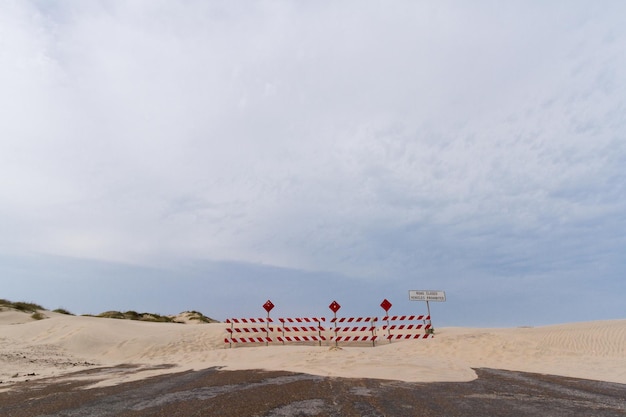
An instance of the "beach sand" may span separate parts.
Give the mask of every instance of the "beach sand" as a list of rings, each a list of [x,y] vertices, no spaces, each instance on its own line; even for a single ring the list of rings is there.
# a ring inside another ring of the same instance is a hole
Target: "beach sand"
[[[411,382],[451,382],[472,381],[477,377],[475,368],[487,368],[555,375],[626,384],[626,320],[615,320],[573,323],[532,328],[437,328],[434,338],[389,343],[383,340],[375,347],[364,345],[335,348],[331,343],[302,345],[239,346],[231,348],[224,344],[227,325],[220,323],[197,325],[146,322],[67,315],[44,311],[46,319],[33,321],[28,314],[5,308],[0,315],[0,391],[9,389],[17,382],[65,375],[77,371],[108,367],[118,369],[108,374],[100,372],[91,387],[103,387],[163,374],[218,367],[223,370],[253,370],[286,371],[326,377],[367,378]],[[133,364],[132,371],[125,372],[119,364]]]

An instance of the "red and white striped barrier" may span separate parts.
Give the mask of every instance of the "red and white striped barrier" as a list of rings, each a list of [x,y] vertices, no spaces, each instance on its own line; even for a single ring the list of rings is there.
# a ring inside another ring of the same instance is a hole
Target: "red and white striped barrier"
[[[326,337],[321,334],[326,330],[322,325],[322,324],[326,319],[322,317],[313,318],[303,317],[298,317],[296,318],[279,318],[278,320],[283,324],[283,328],[277,328],[277,331],[282,329],[282,335],[277,338],[278,341],[283,343],[290,342],[307,342],[311,341],[315,342],[319,342],[320,346],[322,341],[326,340]],[[285,336],[286,331],[287,333],[296,332],[317,332],[317,335]],[[318,326],[310,326],[312,325],[304,326],[300,325],[290,326],[287,324],[305,324],[303,323],[309,324],[316,323]]]
[[[227,319],[225,323],[234,324],[232,323],[237,324],[258,323],[273,323],[273,319],[272,319],[268,317],[266,318],[235,318]]]
[[[237,343],[267,343],[272,342],[272,338],[266,337],[254,337],[252,338],[227,338],[225,339],[225,343],[230,343],[228,344]]]
[[[382,318],[382,321],[405,321],[424,320],[430,320],[430,316],[426,315],[412,315],[408,316],[404,315],[402,316],[386,316]]]
[[[378,317],[334,317],[328,321],[334,325],[328,328],[323,327],[327,320],[322,317],[310,317],[280,318],[275,320],[269,317],[265,318],[232,318],[225,320],[231,326],[226,329],[227,335],[223,342],[230,344],[249,343],[263,343],[318,342],[321,347],[323,341],[330,340],[336,344],[340,342],[372,342],[375,347],[377,340],[395,341],[417,339],[427,339],[433,337],[429,315],[398,315],[382,317],[381,321],[386,323],[377,328]],[[280,323],[280,326],[270,326],[270,323]],[[406,323],[412,321],[423,321],[423,323]],[[255,324],[265,324],[265,326],[254,326]],[[247,327],[251,323],[253,326]]]
[[[276,323],[271,317],[265,318],[230,318],[225,321],[232,326],[226,330],[229,335],[224,341],[232,346],[233,343],[271,343],[277,341],[282,343],[289,342],[307,342],[312,341],[321,343],[327,338],[321,333],[327,331],[321,324],[327,320],[324,318],[280,318],[277,320],[283,325],[279,327],[270,327],[268,323]],[[237,338],[231,336],[248,333],[265,333],[265,337],[245,337]],[[298,332],[316,332],[317,334],[311,335],[285,336],[285,332],[289,333]],[[266,323],[268,327],[236,327],[249,324],[261,324]],[[317,326],[300,324],[314,324],[315,322]],[[299,324],[292,327],[288,324]]]
[[[385,337],[385,339],[390,340],[401,340],[420,339],[424,339],[429,338],[434,336],[431,334],[423,333],[425,334],[407,334],[389,335]]]
[[[320,336],[281,336],[277,337],[277,341],[285,343],[286,342],[306,342],[310,341],[317,342],[325,341],[326,337],[322,335],[318,335]]]
[[[282,323],[313,323],[317,322],[318,323],[324,322],[327,320],[323,317],[319,317],[321,318],[279,318],[278,320]]]
[[[319,331],[317,332],[325,331],[325,327],[322,327],[322,322],[325,322],[325,318],[279,318],[278,320],[283,324],[283,328],[277,328],[277,330],[282,330],[284,334],[284,332],[304,332]],[[287,326],[287,324],[296,323],[300,324],[305,323],[317,323],[317,326]]]
[[[229,336],[224,339],[224,342],[229,344],[232,348],[232,343],[269,343],[273,341],[270,335],[274,330],[275,328],[268,325],[274,321],[269,317],[264,318],[231,318],[226,320],[226,324],[230,324],[230,328],[225,329]],[[259,336],[255,337],[231,337],[237,334],[249,334],[251,333],[265,333],[264,337]],[[262,324],[265,323],[266,327],[236,327],[238,326],[250,324]]]
[[[391,343],[392,340],[426,339],[434,336],[427,330],[432,328],[431,327],[429,315],[404,315],[400,316],[384,316],[381,321],[385,321],[388,323],[380,327],[380,331],[388,333],[386,335],[382,335],[382,338],[387,340]],[[395,321],[405,322],[410,321],[423,321],[423,324],[389,324]],[[425,333],[417,333],[414,331],[425,329]],[[396,334],[391,330],[401,332]]]
[[[325,331],[325,328],[320,326],[314,327],[316,326],[298,326],[296,327],[288,327],[278,328],[279,330],[281,329],[285,332],[299,332],[318,331]]]
[[[271,332],[275,329],[273,327],[265,328],[239,328],[231,327],[233,328],[228,328],[225,330],[229,333],[266,333]]]
[[[335,336],[330,339],[339,342],[373,342],[377,340],[377,336],[375,335],[373,336]]]
[[[340,332],[356,332],[375,331],[377,327],[373,326],[363,326],[361,327],[336,327],[332,329],[335,333]]]
[[[336,327],[328,329],[335,333],[330,339],[336,343],[341,342],[371,342],[374,346],[377,339],[375,323],[378,319],[375,317],[343,317],[339,318],[335,317],[329,321],[334,324]],[[348,323],[352,324],[361,323],[366,324],[359,326],[344,326],[346,327],[336,326],[340,323]],[[371,333],[367,335],[353,333],[363,333],[367,332]]]
[[[331,323],[347,323],[370,322],[377,321],[377,317],[345,317],[339,318],[335,317],[330,320]]]
[[[430,328],[430,325],[426,325],[422,324],[415,325],[411,324],[412,325],[385,325],[381,326],[381,330],[409,330],[426,328]]]

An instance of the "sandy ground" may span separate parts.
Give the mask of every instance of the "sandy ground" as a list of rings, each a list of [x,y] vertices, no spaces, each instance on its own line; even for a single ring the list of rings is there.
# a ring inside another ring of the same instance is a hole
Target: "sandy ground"
[[[47,312],[45,320],[33,321],[28,314],[6,309],[0,312],[0,390],[8,389],[17,382],[63,375],[77,371],[111,366],[118,370],[103,378],[99,372],[99,382],[91,387],[102,387],[162,374],[218,367],[225,370],[244,370],[257,369],[295,372],[326,377],[368,378],[411,382],[447,382],[470,381],[476,378],[475,367],[539,373],[626,384],[626,320],[618,320],[574,323],[533,328],[484,329],[480,328],[437,328],[435,338],[391,343],[382,342],[377,345],[343,346],[338,350],[329,341],[321,345],[263,345],[229,348],[224,343],[227,324],[186,325],[71,316]],[[135,364],[131,372],[124,372],[120,364]]]

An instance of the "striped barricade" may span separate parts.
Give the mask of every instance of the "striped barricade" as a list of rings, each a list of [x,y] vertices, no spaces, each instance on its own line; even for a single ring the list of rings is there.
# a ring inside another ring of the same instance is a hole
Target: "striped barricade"
[[[228,343],[231,348],[233,343],[265,343],[267,344],[274,341],[270,335],[273,332],[275,328],[270,326],[270,323],[273,323],[273,319],[268,317],[266,318],[235,318],[227,319],[226,323],[232,325],[225,330],[228,334],[223,342]],[[244,325],[246,326],[250,324],[267,324],[263,327],[238,327]],[[259,333],[265,333],[265,336],[255,335]]]
[[[394,340],[424,339],[432,336],[432,334],[426,331],[431,328],[430,320],[430,316],[426,315],[405,315],[403,316],[384,316],[381,321],[388,323],[380,327],[380,331],[384,334],[385,332],[387,333],[381,337],[390,341]],[[412,323],[406,324],[406,322],[414,322],[416,321],[421,321],[422,323],[418,324]],[[397,322],[405,322],[401,324],[397,324]],[[425,332],[421,332],[422,328]],[[391,324],[393,322],[396,324]]]
[[[235,324],[239,324],[258,323],[264,323],[273,322],[273,319],[269,318],[232,318],[226,320],[226,323]]]
[[[334,327],[330,329],[334,334],[330,340],[334,340],[336,345],[340,342],[372,342],[374,347],[377,339],[375,322],[377,321],[377,317],[352,317],[338,318],[334,317],[330,322],[334,324]],[[344,324],[350,324],[347,326]]]
[[[281,331],[282,335],[277,337],[278,341],[283,343],[288,342],[318,342],[321,347],[321,342],[326,340],[326,337],[321,333],[326,330],[322,325],[326,319],[322,317],[320,318],[279,318],[278,320],[282,323],[282,327],[276,329]],[[309,333],[307,334],[300,334],[291,336],[291,333],[299,333]],[[290,335],[286,336],[285,333],[289,333]]]

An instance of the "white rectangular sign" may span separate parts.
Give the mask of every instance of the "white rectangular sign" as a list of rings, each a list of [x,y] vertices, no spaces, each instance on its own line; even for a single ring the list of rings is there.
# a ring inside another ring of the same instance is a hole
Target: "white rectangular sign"
[[[445,302],[446,298],[445,291],[433,290],[409,290],[409,299],[412,301],[430,301]]]

